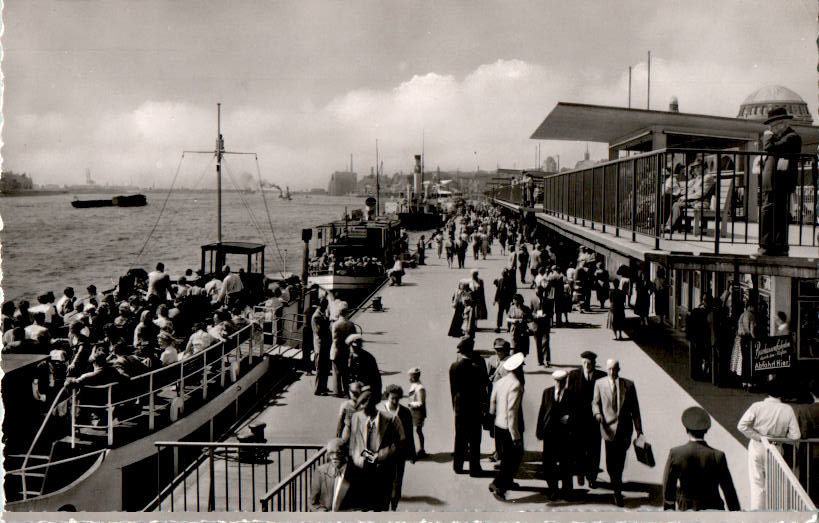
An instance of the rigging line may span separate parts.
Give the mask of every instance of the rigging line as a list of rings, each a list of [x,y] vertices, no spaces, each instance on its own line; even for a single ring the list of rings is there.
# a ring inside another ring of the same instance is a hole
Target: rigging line
[[[131,268],[141,260],[141,256],[143,255],[149,241],[159,222],[159,218],[158,218],[153,230],[149,233],[148,238],[137,256],[137,257]],[[194,187],[198,188],[213,163],[215,157],[212,157],[210,162],[204,167]],[[179,209],[171,210],[170,218],[167,225],[170,226],[175,216],[179,214]],[[183,151],[177,173],[181,172],[181,165],[185,156],[185,152]]]
[[[262,187],[262,181],[258,156],[255,157],[260,190],[264,204],[270,231],[280,258],[284,264],[284,259],[281,252],[275,233],[268,205],[265,194]]]
[[[243,198],[241,190],[237,186],[235,180],[229,170],[225,171],[234,188],[237,192],[241,202],[247,211],[254,226],[257,230],[260,236],[267,247],[270,247],[266,240],[261,227],[255,217],[247,201]],[[285,262],[277,245],[277,249],[283,264]]]
[[[151,237],[156,230],[166,207],[178,176],[181,169],[183,158],[184,160],[184,152],[180,158],[178,165],[171,184],[164,200],[157,219],[136,256],[135,262],[129,268],[130,271],[140,259]]]
[[[247,212],[249,217],[252,224],[255,227],[264,242],[264,237],[260,227],[252,212],[247,203],[243,198],[241,189],[237,186],[236,182],[227,166],[223,160],[223,167],[225,167],[225,173],[234,189],[237,193],[239,197],[241,203]]]

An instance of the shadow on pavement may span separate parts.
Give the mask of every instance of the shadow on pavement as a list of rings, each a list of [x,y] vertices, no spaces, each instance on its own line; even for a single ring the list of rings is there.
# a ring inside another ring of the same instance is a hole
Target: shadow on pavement
[[[401,502],[420,503],[427,505],[434,506],[440,506],[445,503],[440,499],[432,496],[425,496],[401,496]]]
[[[690,377],[688,349],[687,343],[681,334],[677,334],[669,327],[652,322],[647,326],[640,326],[637,318],[628,318],[626,330],[631,340],[684,389],[704,408],[710,413],[712,417],[743,445],[747,445],[748,440],[736,427],[739,419],[752,403],[764,399],[764,395],[750,393],[737,388],[718,387],[708,382],[695,380]]]
[[[426,455],[423,459],[417,461],[431,461],[435,463],[447,463],[452,461],[452,456],[451,452],[441,452],[437,453],[430,453]]]

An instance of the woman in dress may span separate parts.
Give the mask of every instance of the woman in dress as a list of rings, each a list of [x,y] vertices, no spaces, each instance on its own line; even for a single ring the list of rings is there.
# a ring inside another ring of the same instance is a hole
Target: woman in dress
[[[608,320],[607,322],[609,327],[613,332],[616,340],[621,340],[625,319],[625,292],[626,282],[621,286],[619,280],[615,278],[613,281],[613,288],[610,293],[610,303]]]
[[[527,356],[529,352],[529,340],[530,332],[528,324],[532,319],[530,310],[523,302],[523,298],[521,294],[515,294],[508,312],[507,319],[508,329],[512,336],[512,352],[520,352]]]
[[[648,319],[650,300],[650,296],[652,292],[652,285],[644,271],[640,269],[635,283],[636,289],[636,299],[634,309],[640,320],[641,325],[648,325]]]
[[[469,293],[468,286],[469,280],[459,282],[458,288],[452,298],[452,305],[454,309],[452,318],[448,333],[448,336],[458,338],[462,337],[464,333],[462,329],[464,310],[464,298]]]

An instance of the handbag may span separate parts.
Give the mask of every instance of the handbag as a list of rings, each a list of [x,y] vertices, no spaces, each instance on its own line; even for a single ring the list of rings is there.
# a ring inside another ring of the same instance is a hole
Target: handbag
[[[654,457],[652,447],[645,439],[643,435],[641,434],[634,439],[633,445],[636,457],[638,461],[650,467],[654,467],[656,463]]]

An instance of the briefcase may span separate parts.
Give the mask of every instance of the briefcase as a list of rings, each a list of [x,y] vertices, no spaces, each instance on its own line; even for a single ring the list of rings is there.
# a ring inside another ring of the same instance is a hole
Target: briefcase
[[[636,457],[639,462],[651,467],[656,466],[651,444],[647,442],[642,434],[634,439],[633,445]]]

